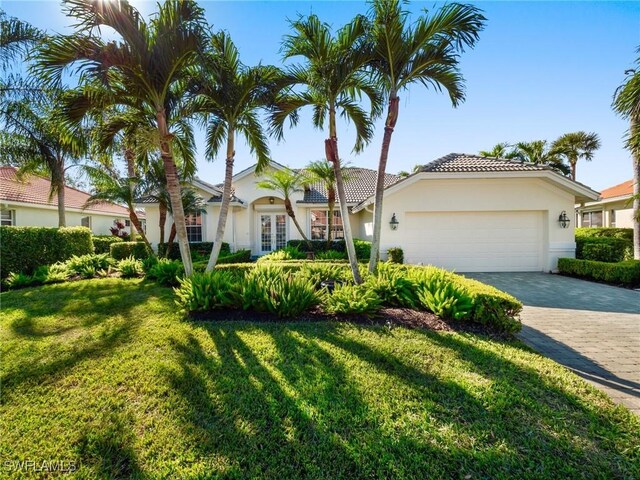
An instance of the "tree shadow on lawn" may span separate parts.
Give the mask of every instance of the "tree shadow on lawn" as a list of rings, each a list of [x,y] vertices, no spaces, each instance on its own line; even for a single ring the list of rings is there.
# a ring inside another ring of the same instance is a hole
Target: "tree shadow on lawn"
[[[625,435],[612,418],[584,406],[577,398],[545,381],[535,370],[523,368],[503,357],[474,346],[458,336],[423,332],[429,341],[451,351],[473,371],[492,382],[480,398],[461,381],[444,378],[389,351],[380,351],[371,345],[342,335],[339,326],[326,324],[249,325],[235,324],[197,324],[212,340],[216,355],[212,356],[197,337],[191,334],[185,342],[175,342],[180,372],[166,372],[171,385],[184,401],[179,413],[184,434],[199,458],[224,458],[224,468],[211,472],[211,476],[281,478],[463,478],[466,474],[534,478],[578,475],[585,464],[605,475],[624,476],[628,465],[621,466],[609,433]],[[396,382],[398,390],[369,392],[365,390],[381,386],[363,384],[363,379],[354,374],[354,360],[384,380]],[[266,333],[275,350],[269,344],[248,346],[242,336]],[[365,328],[383,333],[382,328]]]
[[[25,382],[40,383],[45,380],[51,381],[64,375],[73,367],[85,360],[109,355],[113,348],[121,347],[135,338],[135,333],[142,320],[132,314],[132,310],[156,295],[149,291],[154,285],[141,283],[136,290],[126,289],[116,282],[83,281],[74,283],[73,291],[69,292],[69,285],[61,284],[35,288],[16,297],[3,297],[3,311],[8,315],[17,311],[18,315],[8,326],[21,340],[21,351],[16,342],[8,342],[3,346],[4,366],[0,382],[5,396]],[[167,294],[167,302],[171,302],[171,296]]]

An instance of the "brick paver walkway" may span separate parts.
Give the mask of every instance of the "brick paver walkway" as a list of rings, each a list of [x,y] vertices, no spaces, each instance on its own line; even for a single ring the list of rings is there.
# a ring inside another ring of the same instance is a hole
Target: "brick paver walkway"
[[[541,273],[474,273],[465,275],[497,287],[519,298],[525,305],[521,316],[523,327],[520,337],[533,348],[567,367],[609,395],[615,401],[624,405],[640,416],[640,292],[561,276]]]

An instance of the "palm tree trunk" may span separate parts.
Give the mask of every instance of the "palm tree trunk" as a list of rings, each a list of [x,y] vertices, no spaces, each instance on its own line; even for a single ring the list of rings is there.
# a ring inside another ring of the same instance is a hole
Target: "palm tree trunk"
[[[164,257],[166,258],[170,258],[170,254],[176,235],[176,227],[175,222],[173,222],[171,227],[169,236]]]
[[[64,185],[59,186],[57,190],[58,212],[58,227],[66,227],[65,204],[65,190]]]
[[[226,226],[226,222],[231,198],[231,192],[235,151],[234,143],[235,141],[235,130],[229,126],[227,144],[227,153],[224,184],[219,217],[215,238],[210,257],[205,271],[211,271],[215,266],[219,256]]]
[[[640,151],[638,151],[638,147],[631,149],[633,165],[633,191],[634,195],[633,206],[633,237],[634,259],[640,260]],[[630,134],[633,135],[638,130],[637,121],[632,115],[630,130]]]
[[[333,220],[334,213],[335,207],[335,190],[332,186],[328,188],[328,219],[327,244],[330,245],[332,240]]]
[[[167,208],[163,205],[165,204],[159,204],[159,224],[160,234],[159,243],[163,245],[164,241],[167,213]]]
[[[147,238],[145,234],[141,223],[136,213],[133,205],[129,205],[130,214],[130,218],[131,224],[138,232],[143,241],[147,247],[151,255],[153,255],[153,250],[150,243]],[[133,233],[133,228],[131,229]]]
[[[287,197],[284,201],[286,211],[288,215],[293,221],[296,228],[305,242],[307,242],[310,250],[312,247],[308,238],[303,231],[300,226],[296,218],[294,211],[292,207],[291,200]]]
[[[51,182],[52,186],[56,188],[58,207],[58,227],[66,227],[65,188],[64,169],[60,158],[58,158],[55,166],[52,172]]]
[[[167,190],[170,198],[172,209],[173,219],[176,226],[176,230],[185,276],[189,277],[193,274],[193,269],[186,227],[184,211],[182,203],[180,183],[177,170],[172,151],[171,138],[166,121],[166,115],[163,108],[157,110],[157,119],[160,138],[161,156],[164,166],[167,184]]]
[[[338,150],[335,116],[335,108],[332,106],[329,113],[329,128],[330,138],[325,141],[325,151],[327,159],[332,163],[336,180],[337,193],[343,226],[345,244],[352,273],[356,284],[362,284],[362,279],[359,270],[351,228],[344,184]]]
[[[385,174],[391,139],[397,121],[399,106],[399,98],[393,90],[390,95],[388,113],[385,124],[385,128],[379,161],[376,185],[374,207],[373,235],[369,265],[369,272],[374,273],[377,269],[380,253],[381,232]]]
[[[129,182],[130,198],[133,199],[134,195],[134,187],[131,179],[135,177],[134,154],[131,148],[125,147],[124,154],[125,159],[127,166],[127,174]],[[132,218],[132,214],[137,217],[135,213],[132,209],[132,205],[129,205],[131,225],[130,230],[130,240],[135,242],[135,233],[133,220]],[[144,242],[148,244],[147,240]],[[144,241],[144,235],[143,238]]]

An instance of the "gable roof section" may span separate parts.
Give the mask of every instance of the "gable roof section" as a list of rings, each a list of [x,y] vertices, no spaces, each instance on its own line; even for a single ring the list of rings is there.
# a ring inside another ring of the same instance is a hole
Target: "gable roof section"
[[[377,171],[371,169],[352,167],[347,167],[343,169],[349,180],[345,182],[345,191],[347,203],[357,203],[366,199],[375,193],[375,189],[377,177]],[[303,200],[297,203],[311,203],[326,204],[328,200],[327,195],[327,190],[320,181],[310,185],[305,191]],[[393,174],[385,174],[385,188],[399,181],[402,178]]]
[[[18,178],[16,167],[0,167],[0,202],[16,202],[28,204],[58,207],[56,194],[49,200],[50,180],[36,175],[25,176],[21,182]],[[65,186],[65,208],[79,209],[88,212],[111,214],[129,217],[128,209],[121,206],[106,202],[83,208],[90,195],[80,190]]]
[[[632,179],[622,183],[608,188],[601,191],[601,199],[605,199],[617,197],[630,196],[633,194],[633,181]]]

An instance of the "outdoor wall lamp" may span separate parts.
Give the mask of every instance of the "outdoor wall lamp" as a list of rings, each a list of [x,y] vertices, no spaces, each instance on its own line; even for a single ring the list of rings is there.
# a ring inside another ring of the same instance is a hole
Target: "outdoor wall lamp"
[[[397,230],[399,223],[396,217],[396,215],[397,214],[393,213],[392,217],[389,223],[391,228],[391,230]]]
[[[269,197],[269,203],[273,205],[275,201],[274,197]]]
[[[559,216],[558,221],[560,224],[562,228],[568,228],[569,224],[570,224],[570,220],[567,215],[566,211],[562,211],[560,215]]]

